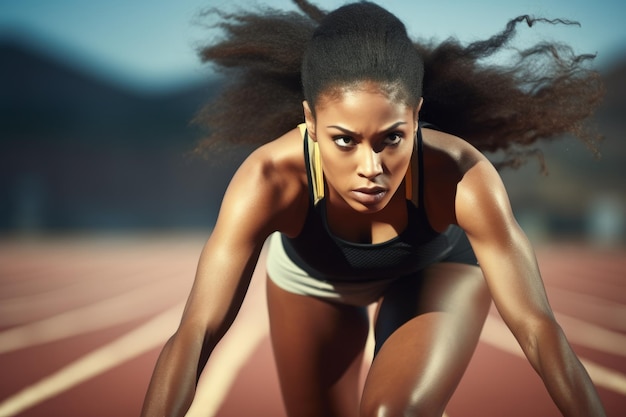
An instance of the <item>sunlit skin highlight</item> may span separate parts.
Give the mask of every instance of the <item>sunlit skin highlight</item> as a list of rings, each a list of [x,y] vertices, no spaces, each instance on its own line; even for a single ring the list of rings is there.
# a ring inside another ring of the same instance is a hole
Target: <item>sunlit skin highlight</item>
[[[550,307],[532,246],[516,220],[499,173],[479,148],[509,150],[511,145],[530,145],[542,137],[550,138],[582,122],[599,97],[593,76],[578,63],[582,56],[560,58],[560,44],[542,43],[528,56],[501,69],[483,65],[482,59],[506,49],[518,23],[541,21],[523,16],[508,23],[505,31],[462,48],[455,39],[428,47],[413,42],[400,19],[370,1],[358,1],[327,14],[308,1],[296,1],[306,17],[305,21],[289,14],[243,12],[224,16],[228,37],[204,50],[203,56],[222,67],[235,69],[232,86],[206,109],[217,137],[247,143],[246,134],[261,138],[280,136],[250,153],[228,185],[216,223],[201,255],[193,285],[179,325],[159,356],[142,411],[143,416],[184,416],[195,398],[198,375],[237,316],[262,255],[267,276],[266,288],[270,335],[286,416],[441,416],[468,367],[492,302],[564,417],[606,416],[593,382],[568,342]],[[307,132],[319,147],[326,191],[319,202],[311,200],[312,179],[299,124],[302,118],[298,106],[302,96]],[[411,201],[407,201],[404,180],[414,155],[419,114],[439,129],[423,128],[418,170],[411,170]],[[365,376],[361,374],[367,340],[372,329],[377,352]],[[544,62],[559,71],[531,71]],[[573,111],[553,106],[571,99]],[[421,109],[422,80],[429,105]],[[334,260],[334,255],[345,258],[345,268]],[[319,246],[327,244],[331,256],[321,251]],[[370,322],[368,306],[377,306]],[[554,59],[536,60],[546,54]],[[529,117],[510,118],[511,113]]]

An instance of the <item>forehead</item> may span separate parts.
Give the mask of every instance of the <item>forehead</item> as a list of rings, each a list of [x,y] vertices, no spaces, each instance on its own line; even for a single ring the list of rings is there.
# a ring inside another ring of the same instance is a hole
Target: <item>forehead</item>
[[[329,135],[333,128],[338,128],[342,130],[366,137],[379,134],[390,129],[394,126],[401,126],[401,128],[409,128],[414,127],[415,115],[413,109],[402,102],[391,101],[387,96],[378,91],[351,90],[334,99],[327,99],[326,104],[318,109],[317,114],[313,117],[319,134],[326,131]]]
[[[315,106],[316,111],[323,111],[338,105],[345,105],[349,103],[354,105],[358,105],[358,98],[366,96],[383,98],[391,105],[395,105],[408,106],[406,95],[402,93],[400,85],[396,83],[383,83],[372,81],[358,81],[354,82],[330,87],[320,94],[316,101]]]

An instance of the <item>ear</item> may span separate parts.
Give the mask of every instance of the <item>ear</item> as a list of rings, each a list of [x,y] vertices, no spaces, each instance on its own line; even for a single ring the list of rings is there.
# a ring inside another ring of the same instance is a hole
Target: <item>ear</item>
[[[315,120],[311,109],[308,102],[305,100],[303,103],[303,107],[305,119],[307,130],[309,136],[313,141],[317,140],[315,132]]]

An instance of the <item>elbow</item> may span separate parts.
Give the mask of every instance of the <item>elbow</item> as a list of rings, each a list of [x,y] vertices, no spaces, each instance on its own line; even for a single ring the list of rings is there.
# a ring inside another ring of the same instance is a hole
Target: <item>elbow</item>
[[[232,323],[235,318],[229,316],[210,314],[204,311],[196,311],[192,313],[188,311],[183,317],[177,329],[168,342],[177,352],[185,352],[198,360],[197,378],[204,368],[211,354]]]
[[[514,332],[514,333],[525,355],[533,367],[538,373],[542,374],[548,365],[549,366],[554,353],[560,350],[566,340],[563,330],[552,314],[527,320],[520,330]]]
[[[212,337],[202,329],[184,325],[181,325],[166,342],[163,349],[164,352],[170,352],[177,357],[184,355],[190,358],[196,358],[195,364],[195,382],[197,383],[204,368],[215,345],[212,341]]]
[[[194,319],[187,317],[183,317],[177,329],[170,338],[171,344],[178,344],[194,348],[192,347],[199,348],[209,344],[212,339],[215,332],[212,329],[204,320]]]
[[[219,330],[219,325],[215,324],[204,314],[184,314],[179,325],[171,339],[178,340],[183,340],[194,345],[202,344],[203,345],[210,345],[212,340],[219,339],[220,328]]]

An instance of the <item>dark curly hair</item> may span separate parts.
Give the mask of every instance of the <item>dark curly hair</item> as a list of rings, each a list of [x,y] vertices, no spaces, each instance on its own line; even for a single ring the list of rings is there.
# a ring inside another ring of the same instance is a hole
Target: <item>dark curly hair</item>
[[[225,143],[263,143],[281,135],[303,121],[302,101],[305,97],[312,104],[320,94],[347,84],[367,80],[377,81],[411,105],[423,95],[424,102],[419,119],[432,123],[442,130],[463,138],[483,152],[505,151],[505,158],[498,166],[520,166],[534,152],[529,146],[540,140],[548,140],[570,134],[581,139],[595,152],[601,137],[586,124],[605,94],[600,74],[587,66],[595,55],[576,55],[570,46],[562,43],[541,43],[517,52],[509,66],[486,64],[484,60],[504,50],[515,35],[518,24],[525,23],[530,27],[537,23],[575,25],[579,23],[559,19],[551,20],[524,15],[509,21],[503,31],[487,39],[463,46],[457,39],[450,38],[438,44],[427,44],[410,40],[401,21],[381,7],[369,2],[353,3],[328,13],[305,0],[294,0],[300,11],[286,12],[269,8],[228,14],[214,9],[206,13],[219,15],[223,38],[198,50],[201,59],[212,64],[225,75],[226,83],[218,96],[197,114],[195,122],[207,127],[208,135],[198,143],[196,152],[203,153]]]

